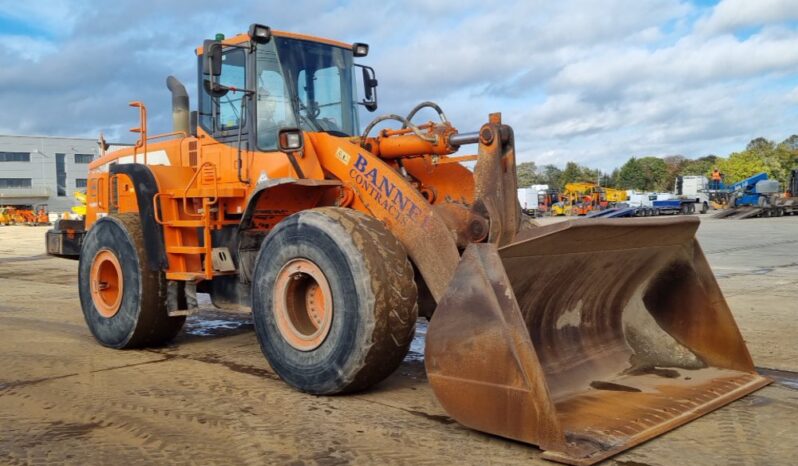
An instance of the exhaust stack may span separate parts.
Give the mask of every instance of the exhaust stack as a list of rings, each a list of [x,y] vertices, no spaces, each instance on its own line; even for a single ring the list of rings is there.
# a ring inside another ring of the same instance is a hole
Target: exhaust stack
[[[176,78],[171,75],[167,77],[166,84],[172,95],[172,109],[173,131],[178,132],[183,132],[187,135],[190,135],[189,124],[189,98],[185,86]]]

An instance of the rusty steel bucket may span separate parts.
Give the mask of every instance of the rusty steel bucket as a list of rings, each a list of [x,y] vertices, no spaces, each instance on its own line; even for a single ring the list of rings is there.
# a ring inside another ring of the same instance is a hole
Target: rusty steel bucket
[[[770,383],[755,372],[752,360],[695,235],[699,221],[692,217],[641,219],[578,219],[525,231],[510,245],[472,244],[465,251],[454,275],[429,324],[426,347],[426,370],[437,399],[454,419],[471,428],[540,446],[544,458],[579,465],[592,464],[703,415]]]

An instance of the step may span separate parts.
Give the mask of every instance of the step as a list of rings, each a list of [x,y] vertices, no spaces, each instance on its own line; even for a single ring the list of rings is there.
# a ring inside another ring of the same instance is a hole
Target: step
[[[165,274],[167,280],[188,281],[199,281],[206,280],[205,274],[200,272],[168,272]],[[214,277],[221,276],[232,275],[236,275],[239,273],[237,271],[227,272],[222,272],[214,271],[213,274]]]
[[[165,249],[167,253],[176,254],[203,254],[207,252],[204,247],[190,246],[169,246]]]
[[[199,219],[197,220],[168,220],[163,222],[164,226],[176,228],[200,228],[205,226],[205,222]]]

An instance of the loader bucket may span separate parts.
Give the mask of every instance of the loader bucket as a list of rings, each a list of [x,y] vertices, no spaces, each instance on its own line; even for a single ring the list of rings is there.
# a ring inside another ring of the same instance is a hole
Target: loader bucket
[[[475,429],[540,446],[544,458],[571,464],[585,465],[595,463],[716,409],[769,383],[755,372],[750,355],[695,236],[699,221],[691,216],[667,219],[579,219],[524,231],[510,245],[472,244],[466,249],[447,290],[429,324],[426,347],[426,369],[433,391],[447,412],[460,423]]]

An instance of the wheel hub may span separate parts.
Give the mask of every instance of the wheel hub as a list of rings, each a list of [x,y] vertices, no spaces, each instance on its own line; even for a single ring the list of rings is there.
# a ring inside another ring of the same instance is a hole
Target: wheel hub
[[[120,308],[124,289],[122,269],[119,260],[113,252],[104,248],[96,254],[92,262],[90,276],[90,284],[91,294],[94,306],[98,313],[104,317],[110,318],[117,314]]]
[[[277,326],[282,336],[289,345],[301,351],[310,351],[316,349],[324,342],[331,328],[333,313],[332,295],[328,281],[319,267],[309,259],[299,258],[287,262],[278,273],[273,294],[273,307]]]

